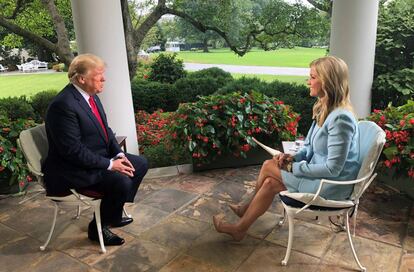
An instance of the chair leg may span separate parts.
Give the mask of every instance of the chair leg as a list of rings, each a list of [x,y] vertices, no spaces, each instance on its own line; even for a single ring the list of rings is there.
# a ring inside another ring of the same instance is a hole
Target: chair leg
[[[286,220],[286,215],[287,217],[286,212],[286,211],[287,210],[283,209],[283,214],[281,219],[279,220],[278,225],[281,226],[283,225]]]
[[[51,228],[47,239],[44,245],[40,246],[40,250],[43,251],[45,250],[51,238],[55,227],[57,216],[58,210],[58,206],[56,202],[54,202],[55,207],[53,220]]]
[[[126,217],[131,218],[133,217],[128,213],[127,212],[124,206],[123,208],[123,212]]]
[[[350,211],[346,212],[346,218],[345,216],[346,224],[346,229],[348,238],[351,248],[353,255],[361,271],[366,271],[366,269],[367,268],[363,267],[358,258],[353,244],[351,235],[349,225],[349,212]]]
[[[81,209],[81,205],[79,204],[77,208],[77,212],[74,218],[72,219],[77,219],[77,221],[80,217]]]
[[[284,266],[286,266],[288,262],[290,255],[292,247],[293,242],[294,228],[294,219],[293,215],[289,214],[289,212],[286,212],[286,215],[288,220],[289,230],[288,239],[288,243],[285,257],[282,261],[281,264]]]
[[[102,253],[106,253],[106,251],[103,239],[102,230],[101,219],[100,210],[100,206],[101,200],[98,200],[96,204],[94,206],[94,210],[98,234],[101,250]]]

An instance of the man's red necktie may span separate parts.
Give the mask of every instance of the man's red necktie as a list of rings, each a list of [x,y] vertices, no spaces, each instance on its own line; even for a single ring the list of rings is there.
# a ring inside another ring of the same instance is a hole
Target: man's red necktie
[[[98,110],[95,102],[93,97],[91,95],[89,98],[89,103],[91,107],[92,111],[96,117],[102,128],[105,134],[106,138],[107,141],[108,139],[108,137],[107,132],[104,125],[101,117]]]

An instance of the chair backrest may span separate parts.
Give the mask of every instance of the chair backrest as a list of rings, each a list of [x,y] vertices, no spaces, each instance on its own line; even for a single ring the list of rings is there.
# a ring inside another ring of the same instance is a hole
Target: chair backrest
[[[33,173],[39,182],[43,185],[43,180],[42,165],[48,154],[48,142],[44,123],[32,128],[25,130],[20,133],[18,142],[21,149],[25,158],[26,158],[29,170]]]
[[[367,178],[362,182],[355,185],[353,192],[351,196],[351,199],[359,198],[369,185],[370,178],[374,172],[377,163],[381,153],[384,145],[386,141],[386,137],[385,133],[378,125],[371,121],[358,121],[359,133],[359,152],[360,156],[359,160],[361,167],[357,177],[359,179],[365,177]]]

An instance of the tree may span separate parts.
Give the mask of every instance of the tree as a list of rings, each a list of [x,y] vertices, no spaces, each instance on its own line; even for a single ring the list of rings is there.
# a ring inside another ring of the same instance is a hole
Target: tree
[[[66,19],[71,16],[70,11],[70,2],[66,0],[55,1],[51,0],[18,0],[14,1],[0,0],[0,26],[28,41],[40,47],[55,53],[62,62],[69,64],[74,57],[70,49],[69,42],[69,33],[65,24],[65,18],[61,13],[70,14]],[[12,35],[8,35],[6,38],[6,45],[12,46],[24,42]]]
[[[147,0],[142,3],[137,1],[120,0],[122,10],[128,61],[131,79],[135,74],[137,63],[137,53],[147,35],[163,15],[171,14],[184,19],[201,32],[213,32],[222,38],[232,51],[241,56],[247,53],[256,43],[266,50],[273,49],[282,46],[289,46],[297,39],[314,33],[318,19],[318,13],[316,9],[310,9],[298,3],[294,4],[288,4],[281,0],[221,0],[215,1],[193,0],[172,0],[168,2],[164,0]],[[70,31],[67,30],[72,26],[65,24],[65,15],[68,11],[61,8],[60,5],[66,6],[70,4],[69,0],[0,0],[0,26],[17,35],[55,53],[61,61],[69,64],[73,57],[69,44]],[[146,7],[150,7],[147,14],[135,12],[137,7],[142,10]],[[37,28],[31,28],[37,22]]]

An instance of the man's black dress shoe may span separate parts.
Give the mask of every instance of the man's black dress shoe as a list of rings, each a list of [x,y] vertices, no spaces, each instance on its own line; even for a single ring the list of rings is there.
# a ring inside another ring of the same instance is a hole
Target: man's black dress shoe
[[[124,239],[115,234],[111,232],[107,226],[102,226],[102,232],[104,244],[108,246],[114,245],[114,246],[118,245],[122,245],[125,241]],[[88,238],[93,241],[99,241],[98,233],[97,229],[96,224],[94,226],[92,222],[89,224],[88,231]]]
[[[110,227],[116,228],[118,227],[122,227],[127,225],[133,222],[133,218],[126,217],[122,217],[121,221],[110,225]]]

